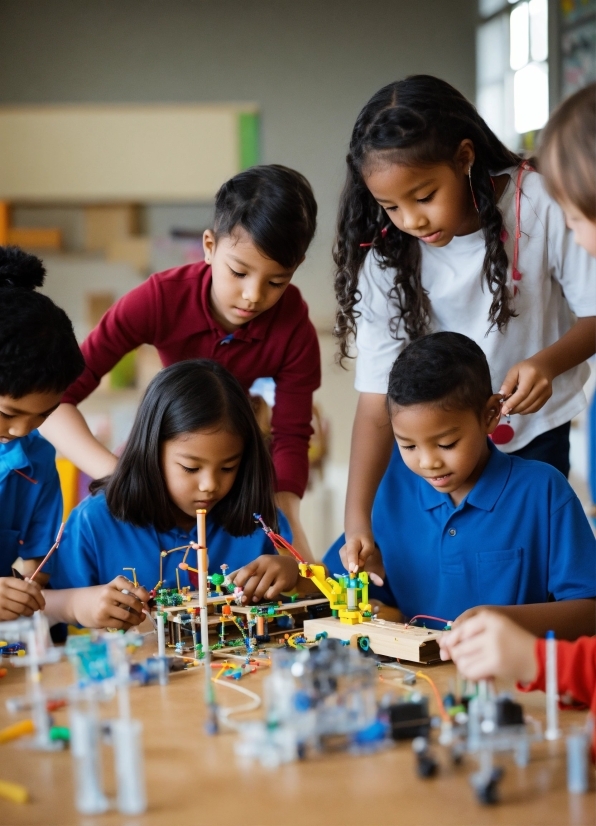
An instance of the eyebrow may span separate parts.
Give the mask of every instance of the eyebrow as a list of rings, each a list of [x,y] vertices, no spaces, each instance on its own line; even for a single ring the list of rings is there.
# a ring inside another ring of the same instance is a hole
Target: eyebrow
[[[58,408],[61,402],[59,402],[50,408],[46,411],[41,412],[37,413],[20,409],[11,405],[4,405],[9,412],[9,415],[16,415],[39,416],[48,416]]]
[[[238,264],[242,267],[248,270],[250,269],[250,265],[243,261],[239,258],[231,253],[228,255]],[[282,273],[276,274],[269,276],[269,278],[273,278],[280,277],[287,278],[291,277],[293,273],[286,272]]]
[[[413,194],[419,190],[433,183],[434,183],[434,179],[429,179],[418,184],[409,190],[405,195],[407,197]],[[381,204],[384,203],[393,203],[393,199],[388,199],[376,198],[377,202]]]
[[[200,457],[198,457],[191,454],[178,454],[178,458],[190,460],[200,462],[205,460]],[[223,464],[224,463],[230,462],[239,458],[242,456],[242,451],[236,454],[223,460]]]
[[[454,427],[437,434],[434,434],[430,439],[439,439],[441,438],[459,431],[460,428],[458,426],[454,426]],[[412,442],[416,440],[399,434],[394,432],[395,437],[403,441],[408,442]]]

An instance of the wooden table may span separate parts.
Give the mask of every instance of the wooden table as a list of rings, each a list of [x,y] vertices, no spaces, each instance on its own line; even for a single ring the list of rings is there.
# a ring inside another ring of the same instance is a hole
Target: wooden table
[[[494,824],[531,826],[557,824],[596,824],[595,796],[593,790],[586,795],[568,795],[566,788],[565,740],[533,745],[530,766],[517,769],[509,755],[496,760],[507,769],[501,785],[502,802],[491,808],[479,806],[467,780],[477,762],[467,757],[463,766],[455,768],[449,764],[447,752],[438,746],[433,750],[441,763],[440,775],[428,781],[417,778],[410,742],[400,743],[386,751],[361,758],[342,753],[317,757],[269,771],[258,765],[239,766],[233,750],[235,734],[227,731],[211,738],[204,733],[203,668],[174,675],[168,686],[133,687],[131,694],[133,716],[143,720],[149,811],[138,818],[113,813],[97,816],[79,816],[74,807],[71,757],[68,751],[49,754],[26,750],[18,741],[0,746],[0,778],[26,784],[32,800],[23,806],[0,800],[0,825],[35,824],[46,826],[106,826],[113,824],[132,826],[227,824],[250,826],[358,826],[393,824],[451,826]],[[5,710],[5,699],[23,693],[25,675],[21,669],[12,669],[0,683],[0,727],[15,721]],[[43,669],[44,686],[64,686],[73,681],[69,664],[64,662]],[[453,679],[454,669],[451,663],[425,668],[444,693]],[[528,713],[544,721],[544,695],[538,692],[520,697]],[[246,701],[242,694],[217,687],[219,702],[225,706]],[[584,712],[562,712],[562,728],[585,722]],[[244,678],[241,684],[258,691],[263,677],[254,674]],[[111,751],[106,750],[106,789],[112,790]],[[69,724],[66,710],[56,712],[56,724]],[[430,694],[428,685],[419,680],[420,691]],[[150,646],[144,646],[143,656],[151,654]]]

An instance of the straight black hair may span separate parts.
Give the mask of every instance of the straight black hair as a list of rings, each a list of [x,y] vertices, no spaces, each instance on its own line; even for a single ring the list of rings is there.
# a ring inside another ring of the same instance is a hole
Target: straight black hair
[[[214,234],[216,238],[232,235],[237,228],[245,230],[262,253],[286,269],[296,268],[302,260],[315,234],[317,214],[317,206],[311,186],[305,177],[296,171],[280,165],[263,165],[253,167],[238,174],[222,185],[216,195],[214,223]]]
[[[388,222],[385,212],[375,200],[365,184],[362,171],[370,160],[377,158],[408,165],[426,165],[452,162],[463,139],[470,139],[474,145],[475,159],[471,172],[471,180],[477,204],[480,225],[484,232],[486,248],[483,270],[484,280],[493,297],[488,320],[490,330],[496,326],[500,332],[515,315],[507,282],[508,261],[503,241],[503,218],[498,207],[491,174],[519,165],[522,159],[505,147],[467,99],[447,82],[432,76],[416,75],[385,86],[372,97],[359,114],[352,134],[347,162],[347,176],[340,202],[334,257],[336,266],[335,289],[338,305],[335,333],[340,345],[340,361],[349,356],[350,342],[356,331],[359,274],[370,245],[383,268],[393,268],[395,272],[390,298],[395,300],[398,311],[390,326],[397,339],[399,322],[411,340],[427,333],[430,320],[430,301],[421,284],[421,264],[420,241]]]
[[[46,272],[40,259],[14,246],[0,247],[0,394],[18,399],[31,393],[62,393],[84,370],[84,360],[76,340],[72,324],[66,313],[47,296],[36,292],[36,288],[43,286]]]
[[[141,402],[128,441],[112,476],[95,482],[90,487],[92,494],[104,488],[109,510],[115,518],[140,527],[153,526],[159,531],[167,531],[175,525],[175,513],[163,477],[160,461],[160,446],[164,442],[186,433],[220,428],[232,431],[243,440],[243,452],[233,489],[209,512],[211,517],[233,536],[247,536],[255,531],[253,513],[260,512],[268,524],[277,525],[273,493],[273,466],[248,399],[238,381],[222,366],[211,360],[199,359],[180,362],[164,369],[151,381]]]
[[[463,334],[452,332],[438,332],[417,339],[404,348],[396,360],[390,372],[387,397],[389,410],[393,404],[403,407],[421,404],[437,404],[446,409],[470,409],[480,416],[489,398],[493,395],[489,366],[485,355],[478,344]]]

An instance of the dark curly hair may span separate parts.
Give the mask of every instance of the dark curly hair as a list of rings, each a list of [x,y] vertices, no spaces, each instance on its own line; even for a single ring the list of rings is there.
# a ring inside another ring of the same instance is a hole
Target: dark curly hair
[[[503,221],[490,174],[519,164],[523,160],[503,145],[467,99],[447,82],[428,75],[416,75],[387,85],[375,94],[360,112],[353,130],[347,160],[347,176],[340,202],[334,256],[336,266],[335,291],[338,303],[335,332],[340,346],[340,361],[349,356],[350,341],[356,331],[359,274],[368,250],[360,245],[369,241],[382,267],[395,270],[393,286],[388,298],[396,301],[398,313],[391,321],[391,331],[397,338],[400,321],[409,339],[414,340],[429,331],[430,304],[427,292],[422,288],[420,241],[391,224],[385,229],[386,215],[367,188],[362,173],[367,161],[375,154],[394,162],[412,165],[452,163],[462,140],[470,139],[474,145],[475,159],[472,169],[472,183],[478,208],[480,225],[487,241],[482,275],[493,297],[488,319],[490,328],[502,330],[515,315],[507,282],[508,261],[502,238]]]
[[[36,292],[36,288],[43,286],[46,272],[40,259],[14,246],[0,247],[0,394],[17,399],[34,392],[61,393],[80,375],[84,368],[84,359],[77,343],[71,322],[65,312],[46,295]]]
[[[271,164],[252,167],[238,174],[223,184],[217,193],[215,202],[214,233],[216,238],[232,234],[237,227],[244,229],[264,255],[288,269],[297,267],[302,260],[315,234],[317,214],[317,204],[310,184],[302,174],[284,166]]]
[[[237,475],[231,490],[213,509],[211,517],[233,536],[247,536],[255,531],[253,513],[260,512],[269,525],[277,525],[273,488],[273,466],[247,396],[236,378],[218,363],[204,358],[179,362],[160,371],[149,384],[138,410],[124,450],[112,475],[92,482],[89,488],[92,494],[104,489],[108,508],[114,517],[140,527],[153,526],[159,531],[167,531],[175,525],[175,514],[162,473],[160,459],[161,444],[182,434],[221,427],[236,433],[243,440],[243,452]]]

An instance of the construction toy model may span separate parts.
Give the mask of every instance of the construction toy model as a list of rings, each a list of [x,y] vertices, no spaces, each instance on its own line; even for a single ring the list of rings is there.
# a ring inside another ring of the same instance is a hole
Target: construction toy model
[[[368,597],[369,578],[367,572],[335,574],[335,578],[327,576],[323,565],[306,562],[290,544],[266,525],[259,515],[255,513],[255,517],[279,553],[289,553],[298,559],[300,574],[314,583],[329,601],[332,617],[310,620],[304,622],[304,635],[308,640],[324,634],[356,645],[363,651],[421,663],[439,662],[440,658],[438,642],[441,632],[418,627],[411,624],[404,624],[374,619]]]

